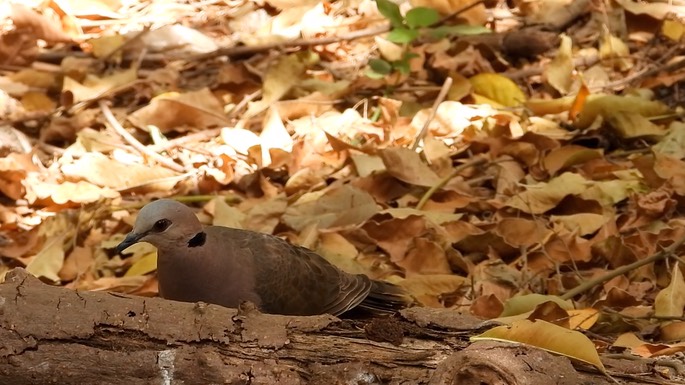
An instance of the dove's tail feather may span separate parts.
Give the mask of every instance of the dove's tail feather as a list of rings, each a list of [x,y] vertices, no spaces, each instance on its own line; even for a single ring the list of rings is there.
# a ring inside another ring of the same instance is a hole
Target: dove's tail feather
[[[387,282],[377,281],[374,280],[370,291],[368,295],[357,307],[370,312],[373,314],[393,314],[400,310],[410,306],[416,301],[402,288],[396,285]]]

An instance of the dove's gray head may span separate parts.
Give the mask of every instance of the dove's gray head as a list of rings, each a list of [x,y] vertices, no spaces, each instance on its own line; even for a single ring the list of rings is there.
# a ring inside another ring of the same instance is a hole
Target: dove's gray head
[[[186,247],[196,236],[203,235],[202,226],[198,219],[190,208],[183,204],[174,200],[160,199],[143,206],[137,217],[133,229],[116,248],[119,253],[130,246],[138,242],[147,242],[160,249],[179,248]]]

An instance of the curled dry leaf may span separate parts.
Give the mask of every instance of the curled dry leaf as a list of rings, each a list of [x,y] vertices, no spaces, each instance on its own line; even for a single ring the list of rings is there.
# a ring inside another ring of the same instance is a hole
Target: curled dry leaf
[[[159,166],[148,166],[140,164],[124,164],[109,158],[99,153],[88,153],[72,163],[62,166],[62,170],[67,177],[84,179],[93,184],[118,190],[159,191],[169,191],[178,181],[177,174],[169,169]]]
[[[121,197],[118,192],[106,187],[100,187],[84,181],[74,182],[67,181],[59,183],[41,181],[34,177],[27,179],[25,199],[30,203],[50,206],[55,205],[60,206],[73,204],[90,203],[96,202],[105,199],[111,199]]]
[[[423,161],[418,153],[407,148],[395,147],[382,149],[379,153],[387,171],[391,175],[404,182],[420,186],[432,186],[440,183],[440,177]]]
[[[658,293],[654,301],[655,315],[661,317],[682,317],[685,309],[685,280],[678,262],[676,262],[672,270],[671,281],[668,286]]]
[[[156,97],[146,106],[129,115],[128,119],[132,124],[141,129],[146,130],[149,125],[154,126],[160,129],[163,134],[173,130],[185,131],[188,127],[199,128],[224,127],[230,124],[223,112],[223,107],[209,89],[204,88],[197,91],[182,93],[167,93]]]
[[[321,229],[361,224],[376,213],[378,209],[377,204],[369,194],[353,187],[348,185],[344,185],[340,187],[334,187],[324,191],[307,193],[286,209],[282,219],[289,226],[299,231],[311,223],[317,223]]]

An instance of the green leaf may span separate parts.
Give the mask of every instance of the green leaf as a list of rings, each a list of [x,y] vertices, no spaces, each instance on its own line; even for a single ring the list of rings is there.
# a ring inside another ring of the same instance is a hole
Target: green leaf
[[[410,64],[408,59],[402,59],[404,60],[400,60],[393,62],[393,67],[399,71],[400,73],[405,74],[405,75],[410,73]]]
[[[375,72],[382,75],[386,75],[392,72],[392,65],[388,62],[384,60],[380,59],[371,59],[369,62],[369,67]]]
[[[392,42],[400,44],[404,44],[409,43],[415,40],[418,36],[418,31],[410,29],[402,28],[396,28],[388,33],[387,40]]]
[[[462,25],[456,25],[452,26],[442,26],[435,28],[431,30],[431,36],[439,39],[448,36],[464,36],[493,33],[492,31],[484,26]]]
[[[422,7],[417,7],[408,11],[406,15],[406,21],[408,26],[413,29],[424,27],[428,27],[438,22],[440,18],[439,14],[436,10],[432,8]]]
[[[379,79],[383,79],[386,75],[378,73],[374,71],[370,68],[367,68],[364,74],[369,78],[377,80]]]
[[[393,27],[402,27],[404,22],[404,18],[402,16],[398,5],[389,0],[376,0],[377,7],[379,12],[385,17],[389,20]]]

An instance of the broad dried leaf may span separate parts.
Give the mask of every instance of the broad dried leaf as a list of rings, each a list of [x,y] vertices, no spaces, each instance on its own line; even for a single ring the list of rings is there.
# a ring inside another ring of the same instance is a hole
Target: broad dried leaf
[[[124,275],[124,277],[141,276],[152,272],[157,269],[157,254],[156,250],[145,254],[134,262]]]
[[[676,321],[674,322],[662,324],[659,330],[660,339],[664,341],[680,341],[685,340],[685,322],[681,321]]]
[[[65,33],[58,22],[36,12],[27,6],[19,4],[4,3],[0,9],[0,16],[3,19],[10,19],[17,29],[26,31],[29,30],[34,38],[44,40],[51,43],[60,42],[69,42],[73,39]]]
[[[378,211],[378,207],[373,198],[367,193],[348,185],[323,191],[304,194],[284,212],[282,219],[286,224],[296,230],[300,230],[313,223],[317,223],[321,229],[359,224],[363,223]]]
[[[513,107],[523,104],[526,100],[526,96],[516,83],[510,79],[502,75],[493,73],[484,73],[473,76],[469,79],[473,87],[473,92],[496,102],[504,106]]]
[[[619,71],[626,71],[632,68],[633,64],[630,55],[630,51],[627,45],[619,38],[605,31],[600,41],[599,52],[600,57],[603,63],[611,65]]]
[[[624,333],[618,337],[612,346],[629,348],[632,354],[647,358],[672,354],[679,352],[685,351],[685,343],[678,343],[670,345],[666,344],[648,343],[642,340],[633,333]]]
[[[113,199],[121,196],[118,192],[106,187],[100,187],[84,181],[74,182],[62,182],[58,184],[54,183],[39,181],[29,177],[26,181],[27,190],[25,197],[29,203],[40,203],[50,205],[51,202],[57,205],[64,205],[70,203],[74,203],[78,204],[85,203],[91,203],[106,199]]]
[[[365,177],[373,173],[382,171],[386,170],[385,166],[381,157],[363,154],[351,154],[351,158],[355,166],[357,173],[360,177]]]
[[[506,205],[531,214],[541,214],[555,207],[565,196],[580,194],[587,190],[592,184],[580,175],[568,172],[552,179],[547,183],[541,183],[534,185],[527,186],[526,191],[518,194],[509,199]]]
[[[670,125],[666,134],[658,143],[652,146],[652,150],[657,153],[673,157],[674,158],[681,159],[685,158],[685,123],[676,121],[673,121]]]
[[[567,311],[570,317],[569,322],[570,320],[569,328],[575,330],[577,329],[588,330],[598,321],[601,314],[599,310],[592,308],[585,309],[568,309]]]
[[[564,34],[561,37],[561,41],[560,46],[555,57],[545,68],[545,77],[548,83],[557,90],[560,94],[564,95],[568,94],[573,82],[573,73],[574,67],[572,53],[572,41],[570,37]]]
[[[522,343],[540,348],[544,350],[578,360],[594,366],[604,373],[605,369],[591,340],[579,332],[567,329],[542,320],[534,321],[523,320],[514,322],[511,326],[499,326],[477,336],[471,337],[471,341],[486,340],[499,340]]]
[[[529,294],[512,297],[504,303],[504,308],[500,317],[507,317],[522,314],[531,311],[541,304],[550,301],[555,303],[565,310],[573,309],[573,305],[571,301],[564,300],[556,296],[537,294]]]
[[[68,76],[65,77],[62,90],[63,96],[71,104],[96,98],[118,87],[129,84],[137,80],[138,76],[136,67],[121,71],[105,77],[98,77],[91,74],[87,75],[84,81],[80,82]]]
[[[453,293],[463,286],[469,284],[468,278],[452,274],[426,275],[419,275],[415,274],[396,283],[404,288],[424,306],[438,307],[442,306],[439,301],[439,297],[444,294]]]
[[[276,108],[270,108],[266,114],[263,125],[263,130],[260,135],[262,154],[262,167],[266,167],[272,164],[272,158],[270,152],[271,149],[278,149],[290,152],[292,151],[293,144],[293,140],[285,127],[278,111]]]
[[[355,246],[344,237],[338,233],[321,233],[319,237],[319,242],[316,251],[330,262],[341,269],[351,274],[368,274],[371,272],[355,260],[359,254]]]
[[[130,122],[141,129],[146,130],[148,126],[154,126],[160,129],[162,133],[186,127],[199,128],[221,127],[228,126],[230,123],[224,114],[223,107],[209,89],[205,88],[197,91],[182,93],[167,93],[156,97],[146,106],[134,112],[127,117]]]
[[[480,131],[487,123],[486,118],[499,114],[497,110],[488,105],[468,105],[453,101],[446,101],[441,103],[438,107],[435,118],[431,121],[428,127],[428,132],[435,137],[461,137],[465,136],[465,131],[470,128],[476,131]],[[424,109],[415,114],[410,125],[418,134],[428,119],[432,112],[432,109]]]
[[[659,292],[656,297],[654,302],[655,316],[660,317],[682,317],[685,309],[685,280],[684,278],[678,262],[676,262],[672,272],[671,281],[668,286]]]
[[[588,128],[595,120],[599,115],[605,118],[613,116],[623,116],[617,118],[619,123],[628,116],[635,116],[639,115],[643,118],[667,114],[670,109],[661,102],[648,100],[642,97],[634,96],[602,95],[591,95],[587,100],[579,116],[575,126],[581,129]],[[649,122],[646,131],[639,127],[626,129],[626,133],[630,133],[635,136],[639,133],[644,132],[648,134],[652,132],[653,123]],[[633,125],[627,125],[628,128]]]
[[[80,246],[73,249],[66,258],[63,265],[58,274],[59,278],[63,281],[72,281],[84,273],[89,272],[94,264],[93,250],[89,247],[80,247]]]
[[[586,190],[579,194],[579,197],[589,200],[595,200],[607,208],[626,199],[632,194],[645,191],[646,187],[641,179],[640,175],[634,175],[634,179],[618,180],[612,180],[595,182]]]
[[[107,187],[117,190],[123,190],[137,188],[149,191],[169,191],[178,181],[177,174],[173,171],[160,166],[148,166],[140,164],[124,164],[109,158],[99,153],[87,153],[73,163],[62,166],[64,174],[73,178],[82,178],[96,185]]]
[[[577,232],[578,235],[583,236],[591,234],[602,228],[607,222],[611,220],[611,217],[599,214],[587,213],[578,213],[580,214],[564,215],[559,216],[553,215],[550,217],[550,221],[561,225],[571,232]]]
[[[44,277],[54,282],[59,282],[60,278],[58,274],[62,267],[64,261],[65,255],[63,247],[65,236],[60,236],[49,239],[47,242],[47,246],[42,249],[39,253],[35,255],[30,263],[26,267],[27,271],[37,277]]]
[[[306,53],[298,53],[280,57],[275,65],[271,66],[263,78],[263,88],[262,100],[255,102],[251,102],[245,115],[247,117],[252,117],[262,112],[275,102],[282,99],[292,88],[300,82],[305,74],[307,67],[316,61],[316,57]]]
[[[15,200],[21,199],[24,195],[25,189],[22,182],[26,177],[28,172],[35,172],[39,169],[33,164],[31,154],[26,154],[12,153],[7,156],[0,159],[0,191],[8,197]]]
[[[410,184],[429,187],[440,183],[440,177],[423,161],[418,153],[407,148],[399,147],[390,147],[382,150],[379,153],[389,174],[402,181]]]
[[[639,15],[642,14],[646,14],[658,20],[664,20],[668,14],[685,14],[685,6],[681,5],[676,5],[671,3],[651,2],[646,3],[632,0],[616,0],[616,2],[622,6],[628,12]]]
[[[545,167],[551,175],[556,175],[559,171],[563,171],[575,165],[582,164],[594,159],[601,159],[603,155],[602,151],[581,146],[573,145],[566,145],[553,150],[544,158],[543,163]]]
[[[223,197],[216,197],[208,205],[208,206],[212,205],[214,207],[209,211],[213,214],[212,223],[213,226],[220,226],[239,229],[243,229],[242,222],[247,215],[235,207],[228,205]],[[207,205],[204,209],[208,209]]]

